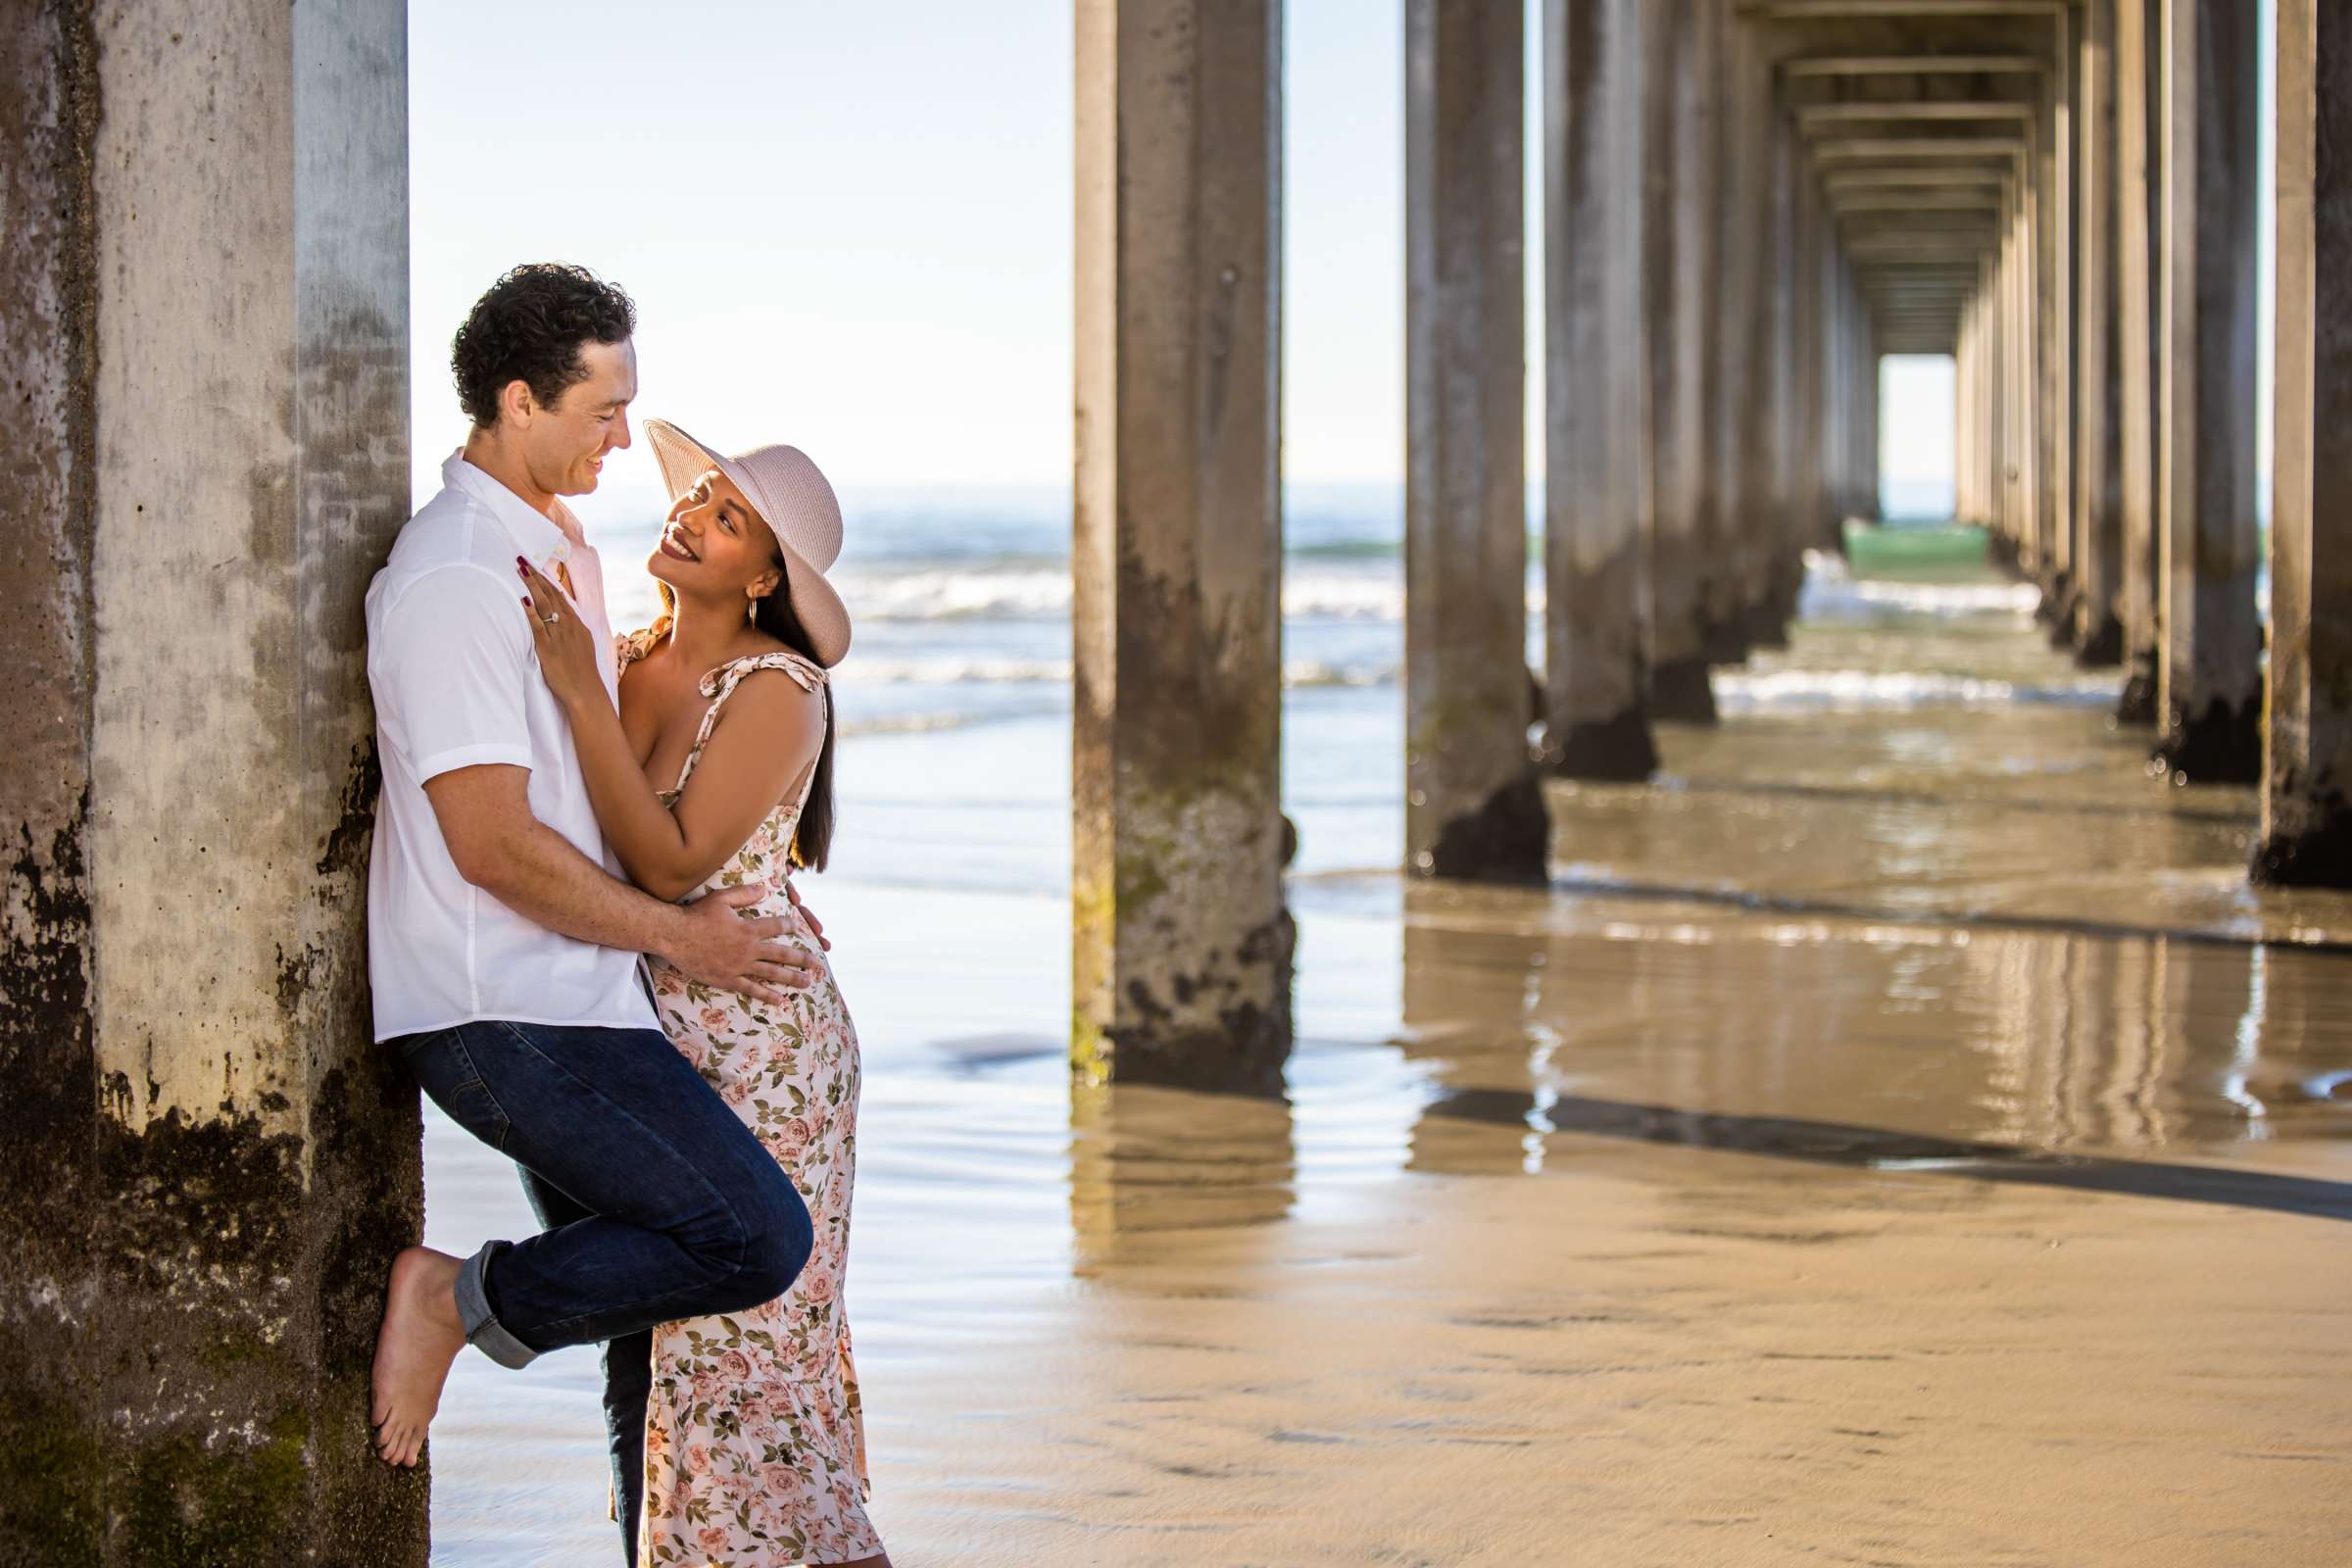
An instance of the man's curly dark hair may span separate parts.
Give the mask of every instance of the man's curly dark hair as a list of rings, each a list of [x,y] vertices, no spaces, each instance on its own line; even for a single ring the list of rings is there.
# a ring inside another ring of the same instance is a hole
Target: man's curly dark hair
[[[515,379],[525,380],[538,403],[553,408],[564,390],[587,376],[579,350],[588,341],[616,344],[633,335],[636,308],[627,293],[582,267],[560,263],[532,263],[510,269],[476,301],[453,342],[451,363],[461,403],[477,429],[496,423],[501,392]]]

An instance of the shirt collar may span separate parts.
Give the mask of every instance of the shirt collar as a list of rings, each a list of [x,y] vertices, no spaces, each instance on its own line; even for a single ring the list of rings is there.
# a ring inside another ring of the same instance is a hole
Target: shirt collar
[[[446,461],[441,471],[445,486],[458,490],[483,504],[503,524],[518,552],[539,571],[552,577],[558,564],[569,561],[575,551],[586,547],[580,524],[560,499],[555,502],[553,516],[541,514],[495,477],[466,460],[462,447]]]

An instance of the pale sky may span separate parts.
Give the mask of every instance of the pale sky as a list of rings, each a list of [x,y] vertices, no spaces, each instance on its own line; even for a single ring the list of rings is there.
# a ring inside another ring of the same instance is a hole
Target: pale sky
[[[728,450],[776,439],[803,445],[845,486],[1065,482],[1070,471],[1071,0],[899,0],[882,7],[797,0],[673,0],[659,8],[586,0],[410,0],[416,462],[424,478],[465,432],[445,368],[450,336],[473,298],[507,266],[526,258],[579,261],[628,288],[641,308],[639,416],[661,415]],[[1403,445],[1401,5],[1393,0],[1289,0],[1286,42],[1285,471],[1293,480],[1395,480]],[[1920,479],[1949,472],[1949,364],[1889,366],[1887,476]],[[1540,331],[1537,159],[1530,157],[1530,333]],[[1530,476],[1541,469],[1541,355],[1529,355]],[[641,452],[615,466],[615,480],[651,484]]]
[[[663,6],[411,0],[416,443],[420,469],[456,446],[465,429],[445,370],[449,338],[472,299],[508,265],[526,258],[580,261],[628,288],[640,305],[641,414],[666,416],[725,448],[790,439],[849,485],[1066,481],[1069,472],[1071,342],[1071,6],[1068,0],[901,0],[888,6],[680,0]],[[1292,0],[1289,10],[1286,350],[1287,470],[1299,479],[1379,478],[1402,471],[1401,9],[1351,0]]]

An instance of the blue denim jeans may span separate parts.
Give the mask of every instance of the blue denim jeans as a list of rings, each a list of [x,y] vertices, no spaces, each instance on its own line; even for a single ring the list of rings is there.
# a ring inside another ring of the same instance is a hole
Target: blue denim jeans
[[[636,1340],[650,1365],[648,1332],[659,1323],[749,1308],[784,1295],[808,1259],[813,1242],[809,1216],[788,1174],[659,1031],[481,1021],[395,1041],[419,1086],[451,1119],[523,1167],[527,1192],[548,1230],[517,1241],[489,1241],[461,1266],[456,1301],[469,1342],[505,1366],[521,1367],[544,1351],[570,1345]],[[608,1350],[608,1415],[614,1424],[615,1486],[623,1485],[622,1422],[632,1395],[641,1414],[647,1366],[630,1369],[625,1345]],[[624,1505],[640,1486],[641,1465],[629,1463]]]

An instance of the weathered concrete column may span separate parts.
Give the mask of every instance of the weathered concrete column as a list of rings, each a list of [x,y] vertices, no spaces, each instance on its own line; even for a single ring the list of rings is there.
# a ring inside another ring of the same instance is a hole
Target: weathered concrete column
[[[1850,514],[1866,522],[1881,521],[1882,508],[1879,481],[1878,420],[1879,403],[1879,363],[1872,313],[1850,259],[1845,264],[1845,292],[1851,336],[1850,368],[1852,399],[1849,413],[1851,427],[1848,439],[1849,462]]]
[[[1768,110],[1770,82],[1750,26],[1734,24],[1730,6],[1712,2],[1703,8],[1701,24],[1710,32],[1704,45],[1713,61],[1711,135],[1713,166],[1717,172],[1715,252],[1718,259],[1710,298],[1714,318],[1710,368],[1712,454],[1707,570],[1702,582],[1701,612],[1706,657],[1714,663],[1739,663],[1747,657],[1748,555],[1761,517],[1757,492],[1759,476],[1749,436],[1761,399],[1756,389],[1756,326],[1762,290],[1762,149],[1751,129]]]
[[[1725,319],[1740,344],[1739,372],[1726,380],[1727,416],[1736,454],[1737,475],[1724,493],[1736,516],[1735,575],[1729,589],[1736,625],[1721,652],[1744,657],[1752,647],[1785,644],[1786,630],[1775,588],[1785,517],[1785,440],[1788,375],[1787,314],[1792,283],[1783,260],[1787,222],[1793,199],[1788,143],[1777,109],[1771,65],[1752,25],[1741,24],[1734,31],[1736,233],[1726,277]]]
[[[2008,359],[2006,270],[2002,261],[2006,232],[2000,232],[1980,262],[1980,279],[1974,302],[1979,316],[1983,366],[1979,398],[1983,421],[1981,469],[1982,497],[1989,550],[1999,564],[2014,564],[2015,558],[2006,476],[2009,460],[2008,409],[2004,401]]]
[[[2034,289],[2035,260],[2033,181],[2022,173],[2012,182],[2004,258],[2004,382],[2001,393],[2006,440],[2005,489],[2014,563],[2027,579],[2041,583],[2045,572],[2040,517],[2041,481],[2036,438],[2039,425],[2039,336]]]
[[[2074,180],[2071,91],[2073,57],[2070,9],[2058,6],[2049,20],[2054,31],[2052,69],[2044,77],[2039,110],[2029,125],[2028,176],[2034,187],[2034,323],[2037,380],[2034,388],[2037,543],[2045,605],[2053,611],[2054,642],[2070,644],[2075,593],[2073,547],[2073,452]]]
[[[2156,496],[2156,437],[2160,391],[2157,369],[2164,252],[2161,242],[2159,181],[2164,159],[2158,111],[2161,101],[2161,61],[2157,44],[2161,0],[2116,0],[2118,287],[2117,345],[2120,360],[2119,500],[2123,537],[2121,588],[2125,676],[2116,715],[2123,724],[2153,725],[2157,715],[2157,681],[2164,638],[2160,539]]]
[[[1546,420],[1546,767],[1566,777],[1644,779],[1657,765],[1647,708],[1647,572],[1642,527],[1644,384],[1640,14],[1642,0],[1544,0],[1544,26]]]
[[[2099,668],[2121,662],[2123,640],[2120,611],[2123,551],[2120,421],[2125,388],[2116,341],[2121,294],[2117,257],[2117,119],[2115,101],[2115,36],[2117,0],[2085,0],[2081,44],[2077,121],[2079,147],[2078,211],[2077,412],[2074,513],[2076,590],[2072,637],[2081,665]]]
[[[2191,780],[2251,782],[2260,776],[2261,630],[2256,600],[2259,543],[2256,514],[2256,260],[2258,71],[2256,30],[2238,0],[2165,0],[2164,337],[2159,373],[2162,403],[2157,470],[2165,602],[2164,657],[2159,666],[2160,760]]]
[[[1812,178],[1787,117],[1776,113],[1770,141],[1774,152],[1774,227],[1769,305],[1771,335],[1771,543],[1750,631],[1760,648],[1788,647],[1788,628],[1797,616],[1797,593],[1804,583],[1804,547],[1809,540],[1804,472],[1804,445],[1814,427],[1806,404],[1806,257],[1804,189]]]
[[[1973,300],[1964,299],[1959,307],[1954,351],[1954,520],[1964,525],[1978,521],[1974,496],[1974,470],[1976,464],[1975,387],[1978,360],[1975,343]]]
[[[1642,65],[1644,112],[1643,217],[1648,424],[1649,557],[1651,577],[1650,713],[1658,721],[1712,723],[1717,718],[1705,652],[1702,588],[1708,536],[1706,336],[1715,289],[1709,150],[1705,138],[1712,108],[1702,103],[1708,83],[1700,76],[1698,11],[1707,0],[1644,0]]]
[[[2277,385],[2272,558],[2273,609],[2263,831],[2252,868],[2258,880],[2352,887],[2352,11],[2334,0],[2279,0],[2278,12],[2277,141]]]
[[[1987,503],[1991,518],[1991,548],[1997,564],[2015,570],[2021,556],[2014,476],[2017,467],[2014,390],[2016,346],[2014,339],[2014,294],[2011,256],[2014,240],[2014,192],[2003,190],[1994,240],[1984,260],[1980,297],[1984,303],[1987,348],[1987,383],[1984,394],[1987,422]]]
[[[1825,538],[1834,537],[1842,542],[1841,522],[1844,514],[1844,460],[1846,343],[1844,309],[1834,221],[1824,208],[1821,217],[1822,363],[1821,367],[1820,422],[1815,437],[1821,448],[1821,466],[1819,514]]]
[[[1525,665],[1527,551],[1524,479],[1523,12],[1504,0],[1409,0],[1406,7],[1407,469],[1405,522],[1406,861],[1417,874],[1540,882],[1546,873],[1548,822],[1528,742],[1529,699]]]
[[[1871,523],[1879,520],[1878,459],[1875,428],[1878,395],[1877,356],[1873,346],[1872,316],[1859,286],[1851,258],[1841,249],[1838,253],[1840,306],[1845,324],[1843,435],[1843,503],[1839,515]]]
[[[0,711],[0,823],[9,858],[0,979],[0,1185],[9,1197],[0,1264],[0,1560],[28,1565],[423,1564],[426,1483],[369,1452],[368,1373],[386,1265],[420,1223],[417,1098],[370,1036],[361,913],[375,776],[363,650],[363,591],[409,508],[406,20],[402,5],[187,0],[176,5],[19,7],[0,46],[0,192],[13,263],[0,286],[0,332],[17,415],[0,479],[0,597],[11,630],[12,699]]]
[[[1818,542],[1824,513],[1823,467],[1826,379],[1826,326],[1824,307],[1825,221],[1814,179],[1800,149],[1792,169],[1795,260],[1792,280],[1794,295],[1791,355],[1794,389],[1790,490],[1792,499],[1784,550],[1784,564],[1801,560],[1802,551]]]
[[[1076,15],[1076,464],[1074,546],[1074,1068],[1087,1080],[1152,1080],[1277,1093],[1291,1035],[1292,925],[1284,906],[1278,765],[1280,728],[1279,306],[1280,5],[1273,0],[1178,0],[1149,8],[1081,0]]]
[[[1982,316],[1985,362],[1982,397],[1984,419],[1984,500],[1992,551],[2003,564],[2015,565],[2016,548],[2008,473],[2012,463],[2008,390],[2010,357],[2005,219],[2006,203],[2003,199],[2003,225],[1982,262],[1978,299]]]

